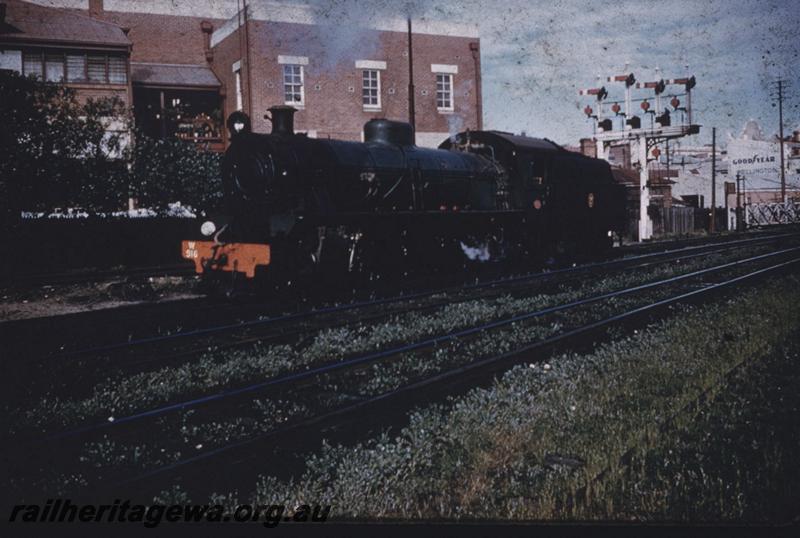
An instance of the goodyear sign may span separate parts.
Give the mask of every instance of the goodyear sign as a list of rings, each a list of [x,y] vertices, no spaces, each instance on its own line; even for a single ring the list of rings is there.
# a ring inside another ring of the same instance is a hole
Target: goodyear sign
[[[729,170],[729,175],[734,176],[739,173],[750,179],[765,178],[775,178],[780,176],[780,145],[776,142],[761,140],[737,139],[730,139],[727,147]]]
[[[735,159],[731,162],[734,166],[755,165],[771,163],[776,163],[776,157],[772,155],[762,156],[758,154],[754,154],[752,157],[746,158],[741,158]]]

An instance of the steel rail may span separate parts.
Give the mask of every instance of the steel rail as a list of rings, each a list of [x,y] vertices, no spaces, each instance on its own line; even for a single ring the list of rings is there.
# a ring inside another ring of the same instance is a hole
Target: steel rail
[[[301,326],[293,330],[271,334],[262,332],[243,338],[238,338],[234,341],[214,344],[214,351],[228,350],[259,343],[274,341],[283,341],[322,329],[331,329],[350,326],[355,323],[374,323],[380,320],[411,312],[420,312],[434,309],[451,304],[458,304],[473,300],[490,298],[505,293],[514,294],[530,288],[505,288],[489,294],[474,295],[462,297],[456,297],[420,305],[416,305],[406,309],[390,310],[353,319],[320,326]],[[150,355],[145,358],[134,356],[129,360],[123,359],[122,365],[116,360],[112,366],[116,369],[125,369],[144,366],[154,363],[164,364],[198,355],[209,350],[209,343],[204,343],[190,349],[185,349],[160,355]],[[684,261],[711,254],[719,254],[739,247],[741,245],[723,246],[700,253],[685,254],[678,257],[677,261]],[[655,266],[675,260],[668,258],[657,261],[647,261],[633,265],[622,266],[619,270],[627,271]],[[502,283],[516,283],[509,280]],[[566,281],[559,281],[560,285]]]
[[[57,273],[45,273],[33,275],[17,275],[6,277],[0,280],[0,285],[7,286],[43,286],[89,284],[103,280],[131,277],[140,278],[167,276],[192,276],[196,274],[193,268],[186,264],[169,264],[160,266],[132,267],[118,270],[108,269],[101,269],[94,271],[81,270],[81,271]]]
[[[622,296],[693,278],[748,263],[773,257],[800,250],[799,246],[743,259],[656,281],[573,301],[566,303],[452,332],[415,342],[343,360],[332,361],[312,369],[275,376],[264,381],[240,387],[223,390],[219,392],[154,408],[115,419],[111,421],[97,422],[46,436],[43,442],[50,442],[117,427],[148,418],[161,416],[177,411],[190,409],[206,404],[219,402],[243,395],[257,393],[268,388],[309,379],[318,375],[350,368],[405,353],[431,347],[457,339],[520,322],[613,298]]]
[[[567,273],[588,271],[615,265],[623,265],[645,259],[676,255],[681,253],[724,246],[732,247],[761,242],[768,242],[797,235],[796,233],[786,233],[771,236],[690,246],[674,250],[670,250],[610,260],[550,271],[524,274],[520,276],[503,278],[460,286],[454,286],[404,295],[399,295],[386,298],[343,304],[270,318],[257,319],[178,332],[165,335],[152,336],[95,347],[84,348],[67,352],[50,355],[51,360],[63,360],[77,357],[127,349],[150,344],[215,334],[227,331],[294,321],[316,316],[418,299],[448,292],[477,289],[526,281],[531,281]]]
[[[542,284],[541,279],[533,280],[524,278],[519,282],[509,282],[515,278],[506,278],[507,284],[501,283],[479,289],[474,292],[460,290],[450,298],[420,301],[397,309],[397,305],[382,309],[370,309],[362,313],[354,313],[349,316],[324,317],[317,319],[312,317],[295,325],[268,326],[254,332],[228,338],[221,335],[212,341],[209,337],[201,339],[189,346],[158,348],[145,354],[142,348],[141,352],[114,356],[111,362],[105,363],[94,373],[107,376],[110,371],[134,373],[155,363],[164,366],[184,361],[212,349],[216,352],[240,348],[254,343],[277,342],[288,342],[319,330],[350,326],[355,323],[374,323],[384,319],[412,312],[431,311],[451,303],[456,304],[473,300],[483,300],[505,294],[516,296],[527,293],[536,285]],[[654,258],[650,256],[611,260],[621,262],[606,269],[596,269],[592,276],[629,272],[642,268],[655,267],[675,261],[682,263],[701,256],[716,255],[743,247],[737,242],[727,241],[713,244],[697,245],[703,247],[699,252],[669,251]],[[537,276],[555,275],[552,281],[561,285],[584,277],[567,270],[567,276],[551,273],[545,273]],[[784,235],[756,238],[755,248],[775,242]],[[58,387],[67,388],[71,382],[59,375]],[[47,383],[48,390],[59,390],[55,385]],[[39,377],[33,372],[28,378],[34,381]],[[33,383],[28,390],[32,390],[39,384]]]

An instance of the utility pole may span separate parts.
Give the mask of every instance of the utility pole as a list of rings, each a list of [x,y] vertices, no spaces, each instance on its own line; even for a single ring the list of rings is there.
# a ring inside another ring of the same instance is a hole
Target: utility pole
[[[745,230],[748,226],[748,217],[747,208],[748,204],[746,192],[746,175],[742,175],[741,179],[742,185],[742,202],[743,220],[743,224]]]
[[[737,171],[736,178],[736,227],[737,231],[742,231],[743,227],[741,209],[741,196],[740,179],[740,175]]]
[[[781,202],[786,203],[786,172],[784,169],[785,166],[783,160],[783,91],[786,87],[785,85],[786,81],[779,78],[776,82],[778,86],[778,95],[775,97],[778,101],[778,138],[780,139],[781,147]]]
[[[248,7],[246,0],[242,0],[242,5],[244,24],[245,54],[246,73],[247,81],[247,104],[250,118],[254,118],[252,83],[252,73],[250,49],[248,21]]]
[[[409,82],[408,90],[409,98],[409,122],[412,127],[412,143],[416,142],[415,106],[415,92],[413,72],[413,58],[412,35],[411,17],[407,18],[408,32],[408,50]]]
[[[711,211],[710,227],[709,229],[712,235],[715,231],[716,197],[716,130],[715,126],[712,130],[712,166]]]

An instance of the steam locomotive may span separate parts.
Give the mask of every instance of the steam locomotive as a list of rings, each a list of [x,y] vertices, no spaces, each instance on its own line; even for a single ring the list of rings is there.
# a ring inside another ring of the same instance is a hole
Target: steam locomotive
[[[625,225],[625,192],[613,179],[608,163],[568,151],[548,140],[525,137],[498,131],[465,131],[446,140],[436,149],[416,147],[411,124],[375,118],[364,124],[364,143],[308,137],[294,132],[292,106],[271,107],[272,134],[252,133],[248,116],[236,111],[227,121],[232,140],[223,160],[224,216],[203,223],[200,230],[205,237],[182,241],[183,256],[195,262],[196,270],[210,280],[231,276],[276,287],[296,285],[302,281],[341,283],[342,278],[356,275],[373,279],[460,270],[493,262],[540,261],[567,256],[594,256],[612,246],[612,235],[621,233]]]

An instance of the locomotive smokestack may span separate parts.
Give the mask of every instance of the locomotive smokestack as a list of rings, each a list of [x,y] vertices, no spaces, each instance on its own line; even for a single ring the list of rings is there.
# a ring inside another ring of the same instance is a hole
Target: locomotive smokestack
[[[290,135],[294,133],[293,121],[294,113],[298,110],[291,106],[283,105],[269,107],[270,116],[266,117],[272,122],[272,134]]]

